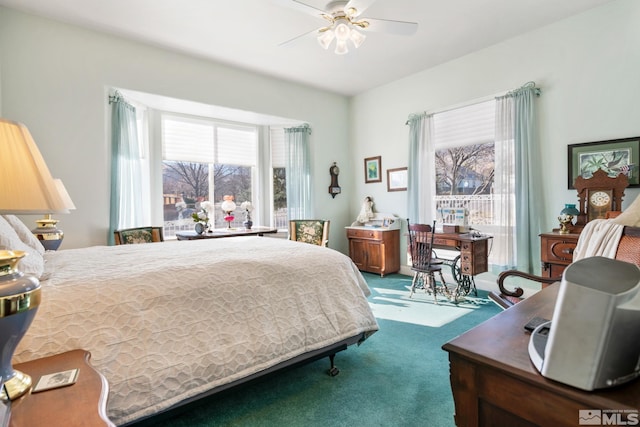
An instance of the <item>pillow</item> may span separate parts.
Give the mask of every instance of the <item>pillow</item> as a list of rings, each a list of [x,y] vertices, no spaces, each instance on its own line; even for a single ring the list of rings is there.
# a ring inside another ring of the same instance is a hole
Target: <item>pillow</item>
[[[5,220],[13,227],[21,241],[35,250],[42,255],[45,253],[45,248],[29,229],[17,216],[13,215],[4,215]]]
[[[22,258],[18,265],[18,269],[24,273],[36,276],[36,277],[40,278],[44,271],[44,258],[39,252],[24,243],[20,238],[12,226],[8,223],[4,217],[0,216],[0,250],[17,250],[26,252],[28,255]]]

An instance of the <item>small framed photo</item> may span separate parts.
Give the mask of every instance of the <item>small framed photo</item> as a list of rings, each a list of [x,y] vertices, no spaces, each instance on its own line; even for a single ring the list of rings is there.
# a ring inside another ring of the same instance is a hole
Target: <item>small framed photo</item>
[[[568,188],[573,190],[575,180],[579,175],[586,179],[590,178],[595,171],[601,169],[611,177],[615,178],[620,174],[626,175],[629,180],[629,187],[640,187],[640,176],[638,168],[640,164],[640,137],[629,138],[568,145]]]
[[[375,157],[365,158],[364,161],[365,183],[382,182],[381,169],[381,156],[377,156]]]
[[[387,188],[388,192],[397,191],[407,191],[407,167],[401,167],[403,168],[387,169]]]
[[[32,390],[32,393],[34,393],[56,388],[68,386],[73,384],[77,381],[79,369],[72,369],[70,370],[44,375],[40,378],[35,386]]]
[[[386,217],[383,220],[382,228],[389,228],[395,221],[395,219],[394,218]]]

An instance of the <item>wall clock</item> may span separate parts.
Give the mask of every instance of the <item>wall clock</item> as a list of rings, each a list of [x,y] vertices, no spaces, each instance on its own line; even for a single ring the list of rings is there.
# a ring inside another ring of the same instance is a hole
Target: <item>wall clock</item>
[[[331,178],[331,182],[328,191],[332,196],[334,199],[336,195],[341,193],[341,188],[338,183],[338,176],[340,172],[339,168],[334,161],[329,170]]]

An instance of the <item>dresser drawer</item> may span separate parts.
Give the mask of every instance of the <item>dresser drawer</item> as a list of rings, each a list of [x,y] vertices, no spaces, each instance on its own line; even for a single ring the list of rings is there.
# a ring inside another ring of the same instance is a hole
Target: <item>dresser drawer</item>
[[[382,240],[382,231],[377,230],[361,229],[347,229],[347,238],[351,239],[352,238],[365,239]]]
[[[449,249],[457,247],[460,243],[456,240],[448,239],[446,238],[434,237],[433,243],[435,248],[436,246],[445,247]],[[437,237],[437,232],[436,235]]]
[[[554,234],[543,234],[541,237],[541,259],[543,263],[567,265],[573,261],[573,253],[577,244],[578,235],[570,234],[566,235]]]

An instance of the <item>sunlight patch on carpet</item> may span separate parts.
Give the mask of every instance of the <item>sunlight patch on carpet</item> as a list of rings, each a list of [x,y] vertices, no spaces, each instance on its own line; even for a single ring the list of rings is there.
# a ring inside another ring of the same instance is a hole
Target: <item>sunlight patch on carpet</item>
[[[473,296],[473,293],[465,297],[457,304],[447,300],[444,296],[438,294],[438,304],[436,305],[433,296],[421,290],[415,292],[413,296],[409,298],[410,285],[405,290],[372,287],[372,295],[369,299],[369,303],[376,318],[432,327],[439,327],[447,324],[487,304],[493,304],[490,300]]]

